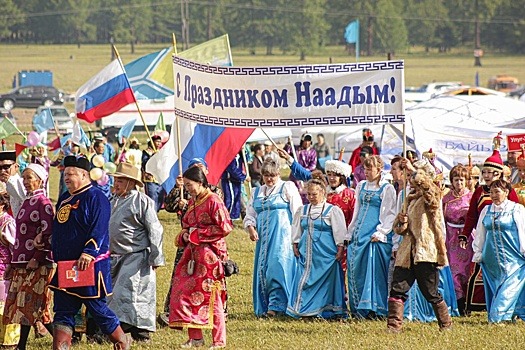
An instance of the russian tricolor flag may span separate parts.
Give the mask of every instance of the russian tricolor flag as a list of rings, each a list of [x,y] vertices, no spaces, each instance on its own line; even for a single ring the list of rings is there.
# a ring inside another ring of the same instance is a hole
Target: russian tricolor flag
[[[207,177],[208,182],[215,185],[219,182],[221,175],[243,146],[255,129],[251,128],[225,128],[195,123],[183,118],[179,118],[181,146],[182,152],[181,156],[182,160],[179,160],[177,154],[177,139],[175,134],[175,122],[172,128],[172,133],[170,139],[146,164],[146,171],[154,175],[157,180],[168,193],[175,185],[175,181],[179,173],[179,162],[182,161],[182,168],[184,172],[188,167],[189,162],[194,158],[202,158],[207,162],[209,173]]]
[[[117,58],[77,90],[76,95],[76,109],[77,117],[90,123],[116,112],[128,104],[135,102],[135,98],[131,87],[120,60]]]

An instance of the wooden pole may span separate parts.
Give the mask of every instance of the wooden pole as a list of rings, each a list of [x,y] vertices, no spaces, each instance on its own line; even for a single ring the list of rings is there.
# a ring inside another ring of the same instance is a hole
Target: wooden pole
[[[146,131],[148,137],[151,143],[152,147],[155,152],[157,151],[156,147],[152,139],[150,132],[146,123],[143,115],[137,100],[134,94],[133,89],[132,91],[133,95],[135,104],[137,108],[137,110],[140,116]],[[123,71],[126,76],[127,80],[127,75],[126,75],[125,70],[119,55],[117,48],[113,45],[113,48],[115,52],[116,56]]]
[[[245,164],[245,168],[247,176],[248,177],[250,177],[250,174],[246,156],[244,148],[244,144],[241,152],[244,164]],[[248,198],[251,198],[251,189],[252,191],[251,181],[248,181]]]

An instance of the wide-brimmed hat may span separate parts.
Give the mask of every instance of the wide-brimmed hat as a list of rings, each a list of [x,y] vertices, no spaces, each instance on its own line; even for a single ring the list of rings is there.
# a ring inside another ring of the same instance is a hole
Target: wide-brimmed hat
[[[137,185],[138,185],[143,188],[143,184],[141,180],[141,173],[140,169],[129,163],[123,162],[118,164],[116,171],[111,175],[114,177],[121,177],[130,179],[136,181]]]

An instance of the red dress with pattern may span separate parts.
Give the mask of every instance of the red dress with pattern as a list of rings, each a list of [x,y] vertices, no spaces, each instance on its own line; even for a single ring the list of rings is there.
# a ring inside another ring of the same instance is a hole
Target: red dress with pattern
[[[173,328],[187,327],[192,328],[213,328],[213,307],[215,298],[218,294],[225,302],[225,288],[224,272],[222,263],[228,259],[226,243],[224,238],[232,231],[233,227],[227,210],[219,196],[206,189],[206,193],[195,200],[191,199],[188,204],[188,209],[182,219],[182,227],[190,230],[189,241],[186,246],[182,257],[176,268],[172,284],[172,292],[170,300],[169,326]],[[180,234],[176,241],[179,246],[185,246]],[[193,271],[189,271],[188,265],[190,261],[194,261]]]

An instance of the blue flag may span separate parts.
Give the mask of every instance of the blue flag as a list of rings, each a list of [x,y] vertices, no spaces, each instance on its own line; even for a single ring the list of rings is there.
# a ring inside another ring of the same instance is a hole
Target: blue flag
[[[36,130],[39,134],[50,129],[54,129],[54,120],[50,109],[48,108],[44,108],[39,114],[34,116],[33,119],[33,124]]]
[[[122,126],[118,133],[118,141],[120,144],[124,143],[123,138],[124,138],[128,139],[130,136],[133,130],[136,123],[136,119],[132,119]]]
[[[347,43],[358,43],[359,39],[359,20],[355,20],[347,25],[345,32],[344,37]]]
[[[344,37],[347,43],[351,44],[352,43],[356,44],[355,45],[356,61],[359,61],[359,21],[357,18],[356,20],[348,24],[347,28],[346,26]]]

